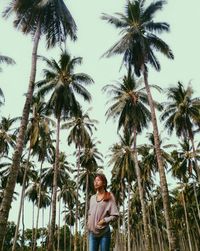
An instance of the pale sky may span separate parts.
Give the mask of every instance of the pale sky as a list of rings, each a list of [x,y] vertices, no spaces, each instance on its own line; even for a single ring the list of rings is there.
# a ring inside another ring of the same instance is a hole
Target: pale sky
[[[113,14],[116,12],[123,12],[126,0],[103,0],[99,1],[95,0],[67,0],[66,3],[78,26],[78,41],[75,43],[68,42],[68,48],[72,56],[79,56],[83,57],[83,65],[79,68],[77,68],[77,72],[84,72],[92,76],[96,84],[88,90],[92,92],[93,99],[92,104],[86,107],[92,106],[93,110],[90,117],[99,120],[98,131],[95,135],[102,143],[99,149],[105,154],[112,143],[118,141],[115,131],[117,126],[110,122],[105,123],[105,109],[106,96],[102,94],[101,90],[104,85],[113,83],[123,77],[123,70],[119,71],[121,60],[120,55],[109,59],[100,58],[102,54],[116,42],[118,38],[118,31],[111,25],[100,19],[101,13]],[[165,88],[175,84],[180,80],[186,86],[191,79],[195,92],[195,96],[200,96],[199,85],[200,80],[199,59],[200,54],[199,50],[200,40],[199,31],[200,17],[199,13],[200,7],[200,0],[169,0],[161,13],[157,16],[158,20],[169,22],[171,28],[171,32],[162,36],[162,37],[170,46],[175,56],[173,62],[160,56],[161,72],[149,71],[149,77],[150,83],[159,85]],[[0,53],[11,57],[18,63],[14,66],[1,65],[4,71],[0,73],[0,86],[4,93],[6,100],[5,106],[0,109],[3,116],[20,116],[24,102],[24,98],[23,94],[27,91],[27,87],[30,73],[30,67],[32,47],[31,38],[23,35],[18,31],[14,30],[12,26],[12,18],[6,21],[1,18],[0,25],[0,32],[1,36],[0,43]],[[43,39],[40,44],[38,54],[51,58],[59,59],[60,52],[59,49],[53,49],[46,51]],[[2,12],[9,0],[0,0],[0,12]],[[41,71],[43,67],[38,66],[37,77],[37,81],[42,79]],[[145,142],[145,135],[139,138],[141,142]],[[156,95],[155,99],[161,101],[160,95]]]

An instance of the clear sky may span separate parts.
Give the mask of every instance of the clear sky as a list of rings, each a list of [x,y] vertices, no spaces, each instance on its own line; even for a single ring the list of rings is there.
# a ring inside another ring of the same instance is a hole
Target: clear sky
[[[77,69],[77,71],[86,73],[92,76],[95,82],[94,86],[90,88],[93,98],[91,105],[93,109],[91,116],[99,121],[97,137],[102,143],[99,149],[105,154],[111,144],[117,141],[116,132],[116,125],[111,122],[105,123],[105,108],[106,97],[102,94],[101,89],[105,84],[109,84],[120,79],[123,75],[123,70],[119,71],[121,60],[120,55],[109,59],[100,58],[102,54],[116,42],[119,37],[116,30],[111,25],[100,19],[101,13],[113,14],[116,12],[123,12],[126,0],[67,0],[66,3],[78,26],[78,41],[75,43],[68,42],[68,48],[73,56],[79,56],[83,57],[83,65]],[[200,0],[169,0],[161,13],[157,16],[158,20],[169,22],[171,29],[170,33],[161,36],[170,46],[174,53],[175,57],[173,61],[160,57],[160,61],[162,69],[159,73],[151,70],[149,74],[150,83],[159,85],[164,88],[177,83],[177,81],[182,81],[186,86],[190,80],[195,91],[195,96],[200,96],[199,85],[200,80],[199,59],[200,54],[199,50],[200,40],[199,30],[200,18],[199,12],[200,8]],[[0,85],[5,95],[6,101],[5,106],[1,108],[1,114],[5,116],[20,116],[24,102],[24,94],[27,90],[27,86],[29,78],[32,47],[31,38],[23,35],[18,31],[14,30],[12,24],[12,18],[6,21],[0,18],[0,53],[11,57],[18,63],[14,66],[1,65],[4,71],[0,73]],[[52,57],[58,60],[60,52],[59,49],[46,50],[44,40],[40,43],[38,54],[51,58]],[[0,0],[0,13],[5,7],[10,1],[6,0]],[[42,78],[41,71],[43,66],[38,65],[37,80]],[[145,137],[141,136],[140,141],[145,143]],[[158,94],[155,98],[160,101]]]

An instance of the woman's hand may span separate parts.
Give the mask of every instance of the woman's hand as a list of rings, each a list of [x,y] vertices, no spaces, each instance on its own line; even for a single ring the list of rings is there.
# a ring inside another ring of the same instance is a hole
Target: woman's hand
[[[106,223],[104,219],[101,219],[97,224],[97,225],[102,226]]]

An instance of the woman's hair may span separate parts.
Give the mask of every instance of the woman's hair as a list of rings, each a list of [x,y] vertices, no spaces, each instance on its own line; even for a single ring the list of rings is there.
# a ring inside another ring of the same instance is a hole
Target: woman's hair
[[[104,184],[105,194],[103,200],[106,201],[110,200],[111,198],[111,193],[107,191],[107,179],[105,175],[101,173],[97,173],[95,176],[95,178],[98,177]]]
[[[96,179],[97,176],[104,184],[104,188],[106,191],[107,187],[107,179],[105,175],[101,173],[98,173],[96,174],[94,179]]]

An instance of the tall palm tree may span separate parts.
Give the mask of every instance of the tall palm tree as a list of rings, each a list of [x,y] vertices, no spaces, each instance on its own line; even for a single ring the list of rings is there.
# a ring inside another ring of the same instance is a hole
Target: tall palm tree
[[[46,104],[42,98],[38,96],[34,96],[32,101],[31,110],[31,115],[30,122],[27,129],[27,136],[30,135],[30,139],[32,150],[32,155],[36,155],[38,156],[38,160],[40,163],[40,168],[38,180],[39,186],[38,196],[37,203],[37,213],[36,218],[35,231],[33,241],[33,250],[36,250],[36,239],[38,227],[39,217],[41,195],[42,188],[41,183],[41,179],[43,164],[46,159],[48,160],[50,154],[54,151],[53,146],[53,142],[51,138],[52,132],[50,128],[50,125],[55,126],[55,124],[53,120],[46,116]]]
[[[44,57],[41,57],[46,63],[49,68],[44,70],[44,80],[38,82],[39,92],[40,96],[50,92],[51,93],[49,101],[47,103],[47,110],[53,113],[57,120],[56,137],[56,155],[54,169],[55,169],[54,174],[53,197],[52,202],[52,218],[50,235],[49,242],[49,250],[51,250],[53,243],[53,234],[55,227],[56,206],[57,188],[57,172],[59,165],[59,152],[60,130],[60,125],[62,116],[65,118],[78,113],[80,109],[80,105],[76,98],[76,94],[80,95],[84,100],[89,101],[91,100],[91,95],[84,86],[85,85],[93,83],[92,78],[88,75],[84,73],[75,73],[74,69],[76,65],[82,62],[82,57],[71,58],[70,54],[66,51],[62,51],[59,62],[56,62],[54,59],[50,60]]]
[[[104,14],[102,18],[112,24],[117,28],[120,29],[120,34],[122,34],[122,38],[111,48],[104,55],[110,56],[117,54],[123,54],[123,61],[129,66],[127,67],[133,66],[135,72],[138,76],[143,75],[145,87],[147,92],[149,105],[150,105],[151,115],[153,130],[155,141],[156,154],[158,163],[161,188],[163,200],[165,220],[166,220],[169,245],[169,250],[176,250],[178,244],[177,243],[175,234],[173,228],[173,224],[171,216],[168,187],[159,144],[159,134],[154,104],[148,81],[148,64],[152,65],[156,70],[160,70],[160,64],[154,52],[155,50],[162,53],[162,54],[170,59],[173,59],[173,55],[171,50],[167,44],[160,38],[156,35],[158,34],[169,31],[169,26],[167,23],[154,21],[154,17],[157,11],[162,9],[165,1],[161,0],[151,2],[148,6],[145,5],[146,0],[136,0],[132,1],[128,1],[126,5],[125,14],[120,13],[116,14],[118,16],[112,16]]]
[[[77,197],[76,190],[76,184],[73,180],[69,179],[66,179],[65,182],[62,187],[58,195],[58,199],[62,199],[62,200],[64,204],[64,239],[64,251],[68,250],[67,249],[67,246],[69,246],[71,247],[71,243],[68,244],[70,245],[67,245],[66,240],[66,211],[67,207],[68,209],[71,213],[71,210],[76,201]],[[71,248],[69,249],[71,250]],[[70,234],[71,236],[71,233]]]
[[[85,194],[85,203],[84,222],[84,226],[83,247],[83,251],[88,250],[87,233],[87,217],[89,200],[89,196],[93,194],[94,192],[93,184],[94,182],[94,178],[97,171],[100,166],[99,164],[103,162],[102,157],[104,156],[98,151],[97,146],[97,144],[101,142],[95,141],[91,139],[91,142],[86,145],[84,149],[82,149],[80,156],[80,161],[81,165],[79,182]],[[78,176],[78,171],[77,174]]]
[[[27,2],[26,0],[12,0],[4,13],[4,17],[8,17],[11,13],[15,14],[14,26],[26,34],[31,34],[33,37],[32,64],[29,83],[25,102],[22,114],[22,118],[15,151],[13,155],[13,162],[11,174],[8,180],[4,194],[4,198],[2,202],[0,214],[0,250],[3,244],[3,240],[12,199],[13,194],[16,182],[17,173],[19,169],[20,162],[20,158],[22,154],[26,127],[27,127],[29,114],[34,88],[36,73],[37,55],[38,47],[41,35],[46,36],[47,46],[49,48],[66,41],[68,35],[74,40],[76,37],[76,25],[72,17],[63,0],[49,0],[45,1],[41,0],[32,0]]]
[[[175,129],[177,137],[182,137],[183,140],[189,140],[191,141],[195,163],[194,169],[196,173],[199,183],[200,181],[200,171],[197,160],[196,155],[196,150],[194,142],[194,130],[199,120],[200,116],[200,97],[196,98],[192,98],[193,92],[193,88],[189,85],[185,89],[182,83],[178,82],[178,86],[167,88],[167,94],[168,102],[165,102],[164,105],[165,108],[161,116],[161,120],[165,120],[165,127],[168,131],[170,136]]]
[[[91,144],[91,136],[94,128],[96,130],[95,124],[98,121],[90,119],[88,111],[84,114],[81,109],[80,109],[77,114],[73,117],[68,119],[62,126],[63,129],[66,129],[70,130],[68,137],[68,143],[69,145],[73,142],[75,145],[77,152],[76,151],[77,161],[77,175],[76,186],[77,192],[76,211],[75,232],[75,244],[77,240],[78,228],[78,211],[79,191],[79,174],[81,165],[80,156],[82,147],[83,149],[87,145]],[[75,247],[76,249],[76,244]]]
[[[148,228],[146,211],[145,206],[143,189],[141,183],[142,182],[140,168],[138,162],[136,140],[137,142],[137,134],[141,133],[142,129],[148,126],[148,122],[151,120],[151,116],[150,112],[147,107],[148,103],[148,99],[144,87],[139,86],[143,83],[140,81],[136,81],[133,75],[129,71],[127,76],[124,77],[122,83],[118,83],[119,86],[115,85],[109,85],[105,86],[103,90],[108,92],[108,94],[112,94],[111,100],[113,104],[109,108],[106,114],[108,118],[112,117],[115,119],[119,116],[118,126],[118,130],[122,127],[126,130],[130,131],[134,138],[133,142],[133,146],[135,166],[139,191],[140,199],[142,206],[144,229],[145,249],[150,251],[150,241],[148,237]],[[130,250],[130,240],[128,243],[128,250]],[[155,104],[158,108],[158,105],[155,101]],[[158,87],[154,86],[158,89]]]
[[[130,200],[130,196],[132,183],[136,178],[135,168],[134,155],[132,147],[133,141],[133,137],[130,133],[129,131],[124,131],[124,135],[120,137],[120,143],[115,145],[110,149],[111,151],[109,165],[113,166],[112,171],[113,177],[114,175],[116,180],[121,180],[121,188],[123,199],[123,226],[124,236],[126,236],[125,221],[125,202],[124,204],[125,196],[124,198],[126,191],[128,194],[128,220],[127,224],[128,230],[128,250],[130,250],[130,241],[131,243],[130,236],[130,213],[131,209]],[[124,242],[123,244],[125,249],[123,250],[126,250],[126,238],[124,238]],[[127,191],[126,189],[127,186]]]

